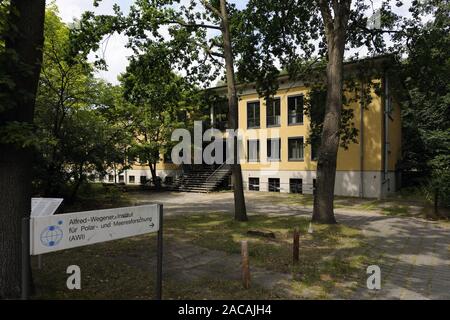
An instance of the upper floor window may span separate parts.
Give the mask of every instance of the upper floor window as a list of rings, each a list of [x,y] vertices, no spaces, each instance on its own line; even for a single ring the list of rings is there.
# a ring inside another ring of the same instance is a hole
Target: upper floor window
[[[289,157],[289,161],[303,161],[304,159],[304,144],[303,137],[297,137],[295,138],[289,138],[288,141]]]
[[[280,100],[281,99],[278,98],[274,99],[270,99],[267,103],[267,113],[266,118],[267,116],[267,126],[278,126],[281,124],[280,107]]]
[[[298,95],[300,96],[296,96],[288,97],[288,124],[291,125],[299,124],[303,124],[303,120],[304,104],[303,95]]]
[[[258,101],[256,102],[251,102],[247,103],[247,127],[250,128],[256,128],[260,127],[260,102]]]

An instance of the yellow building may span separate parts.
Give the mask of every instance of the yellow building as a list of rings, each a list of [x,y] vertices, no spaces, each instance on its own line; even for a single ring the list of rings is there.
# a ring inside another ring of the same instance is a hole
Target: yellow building
[[[310,88],[304,81],[291,81],[288,76],[279,76],[279,90],[268,105],[264,99],[258,96],[254,84],[239,85],[239,128],[244,137],[241,147],[241,162],[244,181],[246,190],[263,191],[307,193],[313,193],[316,174],[316,149],[306,143],[308,137],[310,120],[304,113],[304,104]],[[356,75],[363,67],[375,70],[378,77],[371,80],[380,83],[381,94],[371,90],[371,101],[366,105],[360,101],[354,101],[350,105],[354,112],[353,123],[358,130],[357,143],[350,143],[348,149],[340,148],[338,154],[335,195],[381,198],[396,190],[397,182],[396,168],[401,156],[401,122],[400,109],[391,92],[391,77],[389,73],[389,59],[384,57],[346,64],[344,69],[347,76]],[[158,167],[158,173],[162,178],[173,176],[175,180],[182,172],[180,167],[162,162]],[[224,119],[216,107],[211,107],[211,123],[218,127]],[[137,167],[126,172],[125,176],[149,176],[148,169]],[[213,88],[218,94],[226,94],[226,86]],[[131,179],[138,184],[138,178]]]

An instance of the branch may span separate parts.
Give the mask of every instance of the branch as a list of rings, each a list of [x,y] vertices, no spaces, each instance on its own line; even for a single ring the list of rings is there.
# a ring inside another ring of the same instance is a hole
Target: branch
[[[206,28],[210,29],[221,30],[221,28],[220,26],[204,24],[202,23],[197,24],[193,23],[188,23],[180,19],[178,20],[170,20],[165,22],[168,24],[177,24],[185,27],[202,28]]]
[[[224,18],[220,11],[213,6],[212,6],[210,2],[206,0],[200,0],[204,7],[210,11],[214,14],[223,21]]]
[[[330,8],[327,1],[325,0],[316,0],[318,6],[319,6],[324,24],[327,31],[328,32],[332,31],[333,19]]]

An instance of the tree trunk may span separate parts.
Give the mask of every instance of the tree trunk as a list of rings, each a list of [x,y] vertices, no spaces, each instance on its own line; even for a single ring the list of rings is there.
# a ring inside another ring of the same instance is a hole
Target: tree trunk
[[[20,146],[1,144],[0,149],[0,298],[19,298],[21,291],[21,218],[30,216],[31,206],[31,154],[31,150]],[[12,63],[4,68],[15,83],[14,91],[11,95],[14,102],[13,106],[1,113],[0,126],[12,121],[16,121],[20,123],[33,123],[35,100],[42,59],[43,30],[45,11],[45,0],[11,0],[11,6],[18,15],[11,13],[10,22],[17,28],[18,36],[6,39],[6,50],[13,50],[17,55],[20,62],[30,67],[30,73],[18,72],[17,66]]]
[[[336,171],[337,157],[339,146],[339,131],[341,123],[342,98],[343,94],[343,61],[346,37],[346,31],[351,0],[341,1],[334,10],[334,18],[331,12],[328,2],[319,0],[318,3],[321,10],[326,32],[328,51],[327,74],[327,93],[326,108],[317,168],[316,191],[314,198],[314,204],[312,220],[314,222],[329,224],[333,224],[337,222],[334,215],[334,192]]]
[[[236,130],[238,127],[238,100],[235,82],[234,60],[231,42],[230,28],[228,18],[228,14],[226,6],[226,0],[220,0],[220,7],[222,18],[222,32],[226,69],[226,73],[228,96],[229,118],[230,128]],[[238,157],[238,140],[236,136],[234,139],[234,160],[232,166],[232,171],[234,195],[235,220],[240,221],[247,221],[248,219],[246,210],[245,197],[244,197],[242,172]]]
[[[149,166],[152,178],[153,183],[156,189],[159,190],[161,188],[161,184],[158,178],[156,168],[156,163],[152,164],[153,163],[149,163]]]
[[[434,190],[434,214],[437,216],[439,216],[439,190],[440,189],[436,188]]]

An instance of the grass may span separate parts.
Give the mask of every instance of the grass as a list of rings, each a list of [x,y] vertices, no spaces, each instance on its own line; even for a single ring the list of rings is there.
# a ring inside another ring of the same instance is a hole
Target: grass
[[[251,249],[249,253],[252,265],[273,271],[292,274],[294,285],[309,289],[313,289],[315,298],[326,296],[341,288],[352,284],[348,291],[343,293],[350,293],[356,283],[360,283],[361,277],[365,271],[364,267],[369,260],[367,247],[359,230],[340,225],[315,225],[313,235],[307,233],[309,220],[296,216],[280,217],[252,216],[250,222],[234,222],[229,216],[222,214],[211,214],[185,217],[179,217],[168,223],[168,232],[177,238],[181,237],[198,246],[210,249],[224,251],[231,254],[240,254],[240,241],[247,240]],[[299,228],[301,236],[300,241],[301,245],[299,265],[292,265],[292,234],[295,227]],[[248,230],[255,230],[270,231],[276,234],[275,240],[261,237],[254,237],[246,235]],[[302,297],[302,290],[293,290],[294,296]]]
[[[249,240],[250,266],[289,275],[292,280],[288,282],[286,290],[271,290],[255,284],[248,290],[244,290],[239,281],[223,280],[216,276],[187,281],[179,281],[167,274],[164,283],[164,299],[252,299],[323,298],[334,297],[337,292],[340,297],[349,296],[358,285],[364,284],[365,269],[369,262],[368,249],[359,231],[342,225],[327,226],[323,225],[315,225],[313,234],[307,234],[308,223],[306,219],[294,216],[280,217],[252,216],[250,222],[234,222],[229,215],[212,213],[207,215],[200,215],[169,217],[165,223],[165,238],[169,241],[181,240],[192,245],[233,254],[240,254],[240,240]],[[154,257],[155,235],[149,235],[94,245],[45,255],[44,269],[34,272],[37,291],[34,298],[39,299],[148,299],[152,297],[154,285]],[[66,287],[67,274],[65,269],[70,265],[79,265],[82,271],[82,291],[69,291]],[[294,227],[298,227],[301,232],[300,264],[293,265],[291,259],[292,255],[291,240]],[[276,239],[247,236],[247,230],[267,230],[275,233]]]
[[[128,196],[118,188],[113,186],[103,186],[103,184],[97,183],[92,183],[83,185],[78,194],[75,202],[70,204],[64,203],[63,204],[62,212],[67,213],[72,212],[93,210],[113,208],[122,207],[132,205],[132,203]]]

